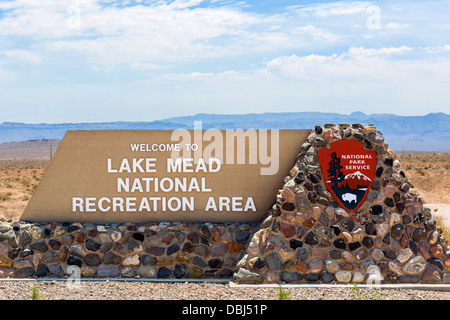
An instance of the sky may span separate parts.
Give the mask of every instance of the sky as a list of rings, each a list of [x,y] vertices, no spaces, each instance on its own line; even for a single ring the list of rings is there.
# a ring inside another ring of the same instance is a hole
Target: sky
[[[367,113],[393,113],[401,115],[423,115],[432,112],[450,113],[450,1],[347,1],[243,0],[124,0],[1,0],[0,5],[0,122],[52,123],[73,122],[150,121],[198,113],[239,114],[250,113],[312,111],[348,113],[359,111]]]

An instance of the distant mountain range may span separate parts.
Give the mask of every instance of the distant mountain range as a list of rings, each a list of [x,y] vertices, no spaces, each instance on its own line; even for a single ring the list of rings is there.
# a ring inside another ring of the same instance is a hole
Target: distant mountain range
[[[450,115],[443,113],[432,113],[422,116],[401,116],[393,114],[367,114],[360,112],[354,112],[349,115],[334,113],[310,112],[289,112],[287,113],[270,113],[233,115],[217,114],[198,114],[190,116],[183,116],[148,122],[127,122],[123,121],[115,122],[91,123],[31,124],[7,122],[0,124],[0,143],[41,139],[62,139],[67,130],[117,130],[160,129],[194,129],[194,121],[202,121],[202,129],[209,129],[214,128],[219,129],[247,129],[251,128],[260,129],[313,129],[315,125],[329,123],[355,123],[374,124],[383,134],[392,150],[429,151],[450,151]]]

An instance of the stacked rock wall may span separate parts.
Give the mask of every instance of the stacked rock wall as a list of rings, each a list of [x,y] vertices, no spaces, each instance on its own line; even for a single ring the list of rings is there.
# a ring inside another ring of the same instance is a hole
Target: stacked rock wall
[[[35,277],[53,277],[60,278],[70,276],[74,272],[67,268],[72,265],[79,266],[81,277],[88,278],[124,277],[145,278],[184,278],[188,279],[211,278],[222,279],[231,278],[238,260],[244,250],[250,236],[258,226],[257,224],[199,224],[173,223],[119,224],[103,225],[72,223],[32,223],[3,221],[0,225],[0,277],[30,278]]]
[[[303,145],[289,176],[285,178],[284,185],[267,217],[262,222],[260,228],[252,237],[245,254],[238,264],[234,279],[238,282],[318,282],[363,283],[374,273],[383,282],[417,283],[421,282],[450,283],[450,260],[447,256],[447,240],[441,235],[442,231],[433,218],[429,209],[424,206],[423,200],[403,172],[401,165],[387,145],[381,133],[372,125],[328,124],[324,126],[316,126]],[[325,186],[318,159],[318,151],[322,148],[330,148],[329,143],[344,139],[351,139],[361,141],[365,149],[375,151],[377,156],[375,178],[364,202],[354,213],[349,213],[339,206]]]

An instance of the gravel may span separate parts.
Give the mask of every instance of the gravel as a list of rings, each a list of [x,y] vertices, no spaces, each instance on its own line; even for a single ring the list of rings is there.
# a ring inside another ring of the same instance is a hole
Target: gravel
[[[70,286],[64,281],[2,280],[0,284],[0,300],[30,300],[34,287],[40,298],[48,300],[242,300],[278,300],[278,287],[232,287],[227,283],[218,284],[205,282],[199,283],[186,282],[181,283],[107,281],[81,281],[78,286],[74,285]],[[440,291],[409,289],[381,289],[377,290],[362,288],[332,288],[328,287],[318,288],[312,288],[303,286],[282,288],[284,292],[290,293],[290,300],[351,300],[355,298],[366,300],[450,300],[450,291]]]

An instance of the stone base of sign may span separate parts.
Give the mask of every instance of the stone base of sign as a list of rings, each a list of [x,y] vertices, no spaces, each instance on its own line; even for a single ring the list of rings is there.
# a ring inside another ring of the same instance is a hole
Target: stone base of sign
[[[75,273],[69,266],[73,265],[78,266],[81,278],[100,278],[121,277],[125,278],[180,279],[231,279],[238,260],[242,255],[249,238],[256,230],[258,224],[246,224],[152,223],[99,225],[87,223],[43,223],[9,222],[5,221],[0,224],[0,277],[27,278],[53,277],[57,278],[74,277]]]
[[[278,194],[276,202],[262,222],[259,229],[252,237],[244,256],[238,263],[234,281],[240,283],[316,283],[450,283],[450,252],[447,241],[428,208],[424,205],[424,201],[402,170],[402,166],[374,126],[370,125],[328,124],[324,126],[316,126],[302,146],[294,166],[284,181],[284,185]],[[375,178],[364,202],[354,213],[349,213],[340,207],[325,187],[326,178],[322,175],[318,158],[318,151],[323,148],[329,148],[331,143],[343,139],[361,140],[365,149],[375,151],[377,156]]]

